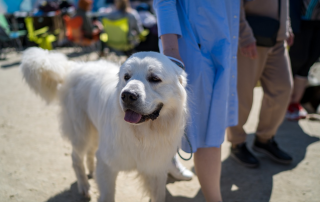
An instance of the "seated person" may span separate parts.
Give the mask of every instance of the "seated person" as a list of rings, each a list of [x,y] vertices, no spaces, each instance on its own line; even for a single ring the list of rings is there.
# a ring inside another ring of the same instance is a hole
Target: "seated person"
[[[97,41],[99,40],[99,36],[103,29],[103,27],[101,23],[97,20],[94,20],[94,21],[89,17],[87,16],[87,12],[91,10],[93,1],[91,0],[79,0],[78,7],[77,11],[76,9],[76,15],[74,16],[80,16],[83,20],[82,28],[83,37],[90,40]]]
[[[138,45],[140,41],[139,42],[139,37],[136,37],[143,31],[143,27],[141,22],[140,17],[136,10],[132,9],[130,5],[129,0],[116,0],[114,1],[115,5],[115,9],[109,13],[101,17],[105,17],[111,20],[115,20],[127,17],[129,22],[129,38],[134,45]]]

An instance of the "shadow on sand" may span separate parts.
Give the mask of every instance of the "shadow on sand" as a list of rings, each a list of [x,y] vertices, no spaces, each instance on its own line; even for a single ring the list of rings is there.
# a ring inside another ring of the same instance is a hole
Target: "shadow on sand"
[[[319,141],[319,138],[310,136],[301,129],[297,122],[284,121],[280,127],[276,136],[276,140],[282,149],[286,151],[293,156],[294,160],[290,165],[283,165],[275,163],[265,156],[254,153],[259,159],[261,164],[259,168],[252,169],[241,166],[229,157],[222,162],[221,185],[221,189],[223,200],[229,202],[229,201],[236,202],[267,202],[270,200],[273,186],[273,176],[281,172],[294,169],[305,157],[306,151],[308,146],[313,143]],[[85,202],[89,200],[83,198],[78,194],[76,182],[71,185],[70,189],[56,195],[49,199],[47,202]],[[182,196],[172,196],[168,190],[166,190],[166,202],[206,202],[200,189],[195,197],[189,198]],[[247,140],[249,150],[251,147],[254,136],[253,134],[249,134]],[[167,181],[167,184],[176,182],[173,178],[169,177]]]
[[[284,121],[280,127],[276,136],[276,140],[281,148],[293,156],[293,162],[289,165],[278,164],[270,160],[267,156],[252,152],[260,159],[260,168],[252,169],[244,167],[235,162],[230,156],[222,162],[221,185],[221,189],[223,201],[230,202],[266,202],[270,201],[273,185],[273,176],[281,172],[294,169],[305,157],[307,147],[311,144],[319,141],[319,138],[310,136],[303,131],[297,122]],[[166,202],[205,202],[205,199],[200,189],[195,198],[188,198],[181,196],[172,196],[167,190]],[[247,138],[247,144],[249,149],[251,150],[251,146],[254,138],[254,134],[249,134]]]
[[[1,65],[1,68],[4,69],[13,67],[21,65],[20,64],[20,62],[16,62],[9,64]]]
[[[77,186],[77,182],[73,182],[75,183],[72,183],[69,190],[66,190],[48,199],[46,202],[88,202],[91,200],[89,199],[88,199],[79,194]]]
[[[76,51],[71,53],[67,53],[66,56],[69,58],[75,58],[83,56],[89,56],[87,55],[91,53],[91,51],[83,50],[79,50],[81,51]]]
[[[222,162],[221,186],[222,196],[224,201],[243,202],[266,202],[270,201],[273,185],[273,176],[281,172],[294,169],[305,157],[306,151],[308,146],[313,143],[319,141],[319,138],[310,136],[303,131],[297,122],[284,121],[280,127],[276,136],[276,140],[281,148],[293,157],[293,162],[289,165],[284,165],[278,164],[270,160],[267,156],[252,152],[260,159],[260,167],[256,169],[245,168],[237,163],[229,156],[226,160]],[[254,137],[253,133],[248,136],[248,147],[250,150]]]

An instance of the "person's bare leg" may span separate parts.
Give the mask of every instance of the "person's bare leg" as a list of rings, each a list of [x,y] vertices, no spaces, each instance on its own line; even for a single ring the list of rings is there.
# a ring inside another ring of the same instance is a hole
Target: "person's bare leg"
[[[305,91],[305,89],[308,83],[308,78],[306,77],[299,76],[295,76],[294,79],[294,86],[291,98],[291,103],[299,103]]]
[[[198,148],[198,149],[194,154],[194,160],[195,170],[199,180],[201,187],[201,189],[207,202],[217,202],[222,201],[222,199],[220,189],[221,162],[221,148],[209,147],[211,148]]]

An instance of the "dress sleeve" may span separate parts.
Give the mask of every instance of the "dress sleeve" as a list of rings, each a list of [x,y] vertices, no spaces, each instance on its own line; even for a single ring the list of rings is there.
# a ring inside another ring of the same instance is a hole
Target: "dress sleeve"
[[[240,19],[239,36],[239,45],[240,47],[244,47],[256,41],[255,39],[251,28],[247,21],[245,15],[246,17],[244,6],[244,0],[241,0],[240,11]]]
[[[154,8],[157,16],[158,30],[159,38],[161,35],[168,34],[177,34],[180,38],[181,34],[181,30],[178,16],[177,7],[176,3],[177,4],[176,0],[154,0],[153,5]]]

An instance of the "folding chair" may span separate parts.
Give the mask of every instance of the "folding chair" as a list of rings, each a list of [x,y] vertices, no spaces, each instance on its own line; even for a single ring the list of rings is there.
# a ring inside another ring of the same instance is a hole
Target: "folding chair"
[[[106,42],[107,46],[113,49],[121,51],[128,51],[133,49],[134,48],[133,44],[129,44],[128,33],[129,31],[128,20],[127,18],[123,18],[116,20],[111,20],[103,17],[102,21],[105,31],[108,36],[108,38]]]
[[[84,54],[91,53],[91,52],[96,51],[97,47],[97,40],[95,39],[89,39],[84,37],[81,29],[83,21],[83,19],[79,16],[78,16],[71,18],[68,16],[64,16],[63,18],[65,25],[66,31],[65,35],[70,42],[72,42],[72,43],[74,47],[78,47],[81,49],[81,53]],[[87,61],[89,58],[89,54],[88,54],[86,58]]]
[[[107,37],[103,36],[99,38],[106,43],[106,45],[110,48],[115,50],[124,52],[127,56],[133,51],[136,44],[136,43],[133,42],[140,41],[144,41],[149,32],[147,31],[149,30],[144,30],[139,36],[133,37],[129,36],[129,23],[128,18],[121,18],[117,20],[111,20],[107,18],[102,18],[102,23],[104,27],[104,29],[107,35]]]
[[[35,42],[37,44],[43,49],[52,50],[52,41],[53,43],[56,39],[56,37],[52,34],[48,34],[49,28],[50,27],[46,26],[36,30],[34,28],[33,20],[35,20],[31,17],[26,17],[25,20],[26,26],[28,31],[28,35],[29,41]]]
[[[2,29],[1,38],[0,36],[1,47],[3,43],[10,42],[15,42],[13,44],[17,51],[18,50],[22,50],[22,45],[20,40],[20,36],[24,36],[26,34],[26,30],[16,31],[11,31],[7,20],[3,14],[0,14],[0,25]]]
[[[83,23],[83,19],[79,16],[78,16],[71,18],[69,16],[65,16],[63,17],[66,27],[66,36],[68,39],[70,41],[78,45],[83,46],[89,46],[91,45],[96,41],[88,39],[84,38],[81,29]]]

